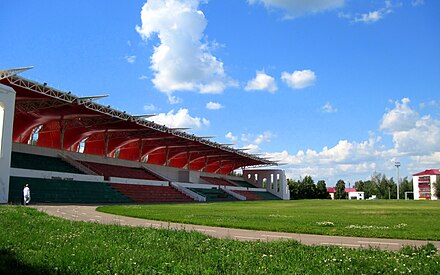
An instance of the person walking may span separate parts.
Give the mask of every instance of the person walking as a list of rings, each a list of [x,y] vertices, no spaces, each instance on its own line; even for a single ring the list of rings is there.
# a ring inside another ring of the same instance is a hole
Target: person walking
[[[31,198],[30,193],[30,189],[28,185],[29,184],[26,184],[23,190],[23,202],[25,206],[28,204],[29,204]]]

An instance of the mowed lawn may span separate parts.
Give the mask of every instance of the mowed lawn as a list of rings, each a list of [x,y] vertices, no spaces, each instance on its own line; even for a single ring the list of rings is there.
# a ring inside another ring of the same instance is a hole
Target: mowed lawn
[[[354,249],[320,246],[304,246],[295,241],[256,242],[245,242],[212,238],[197,232],[187,232],[179,230],[156,229],[71,221],[49,216],[30,207],[10,206],[0,206],[0,274],[188,274],[409,274],[440,274],[440,256],[434,245],[427,245],[421,248],[404,247],[400,252],[391,252],[372,249]]]
[[[299,201],[258,201],[223,203],[166,204],[146,205],[107,206],[99,207],[98,211],[139,218],[185,223],[225,227],[284,232],[348,236],[390,238],[428,240],[440,240],[440,201],[402,201],[376,200],[372,201],[324,200],[301,200]]]

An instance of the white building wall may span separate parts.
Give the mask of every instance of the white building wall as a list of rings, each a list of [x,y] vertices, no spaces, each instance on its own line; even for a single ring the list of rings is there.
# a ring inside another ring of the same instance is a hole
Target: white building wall
[[[414,200],[419,200],[420,196],[419,198],[420,193],[419,195],[418,178],[420,177],[416,176],[413,176],[413,190]]]
[[[253,170],[244,170],[243,173],[244,179],[248,182],[260,188],[263,188],[270,193],[284,200],[290,200],[290,192],[288,186],[287,181],[284,170],[272,169],[262,170],[257,169]]]
[[[349,192],[348,195],[348,199],[350,200],[354,199],[355,200],[362,200],[366,199],[364,197],[364,192],[361,192],[358,191],[354,192]]]
[[[414,200],[420,200],[419,180],[419,177],[425,176],[429,176],[427,175],[422,175],[418,176],[413,176],[413,184]],[[437,180],[437,177],[440,177],[439,175],[429,175],[430,179],[431,196],[431,200],[438,200],[438,199],[435,195],[435,189],[434,184]]]
[[[15,91],[11,88],[7,86],[0,84],[0,203],[8,203],[9,188],[10,166],[11,161],[12,141],[12,135],[13,125],[15,106]]]
[[[435,188],[434,184],[437,180],[438,175],[432,175],[430,176],[431,188],[431,200],[435,200],[439,199],[435,196]]]

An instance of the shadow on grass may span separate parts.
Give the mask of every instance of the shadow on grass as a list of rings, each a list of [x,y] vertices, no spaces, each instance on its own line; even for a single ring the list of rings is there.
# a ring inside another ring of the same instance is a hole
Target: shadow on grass
[[[31,265],[23,262],[17,259],[15,253],[5,249],[0,249],[0,274],[28,274],[26,275],[35,274],[57,274],[54,271],[49,269],[50,268],[35,265]]]

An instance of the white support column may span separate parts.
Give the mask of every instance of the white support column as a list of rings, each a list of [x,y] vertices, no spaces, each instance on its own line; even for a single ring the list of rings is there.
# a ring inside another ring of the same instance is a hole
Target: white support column
[[[7,86],[0,84],[0,203],[8,203],[9,188],[10,168],[11,161],[12,141],[13,124],[15,107],[15,91],[11,88]]]
[[[261,169],[256,169],[254,170],[244,170],[243,175],[245,180],[250,181],[248,180],[255,181],[253,184],[260,188],[264,188],[270,193],[284,200],[290,200],[290,192],[288,187],[286,175],[284,170],[274,169],[269,169],[265,170]],[[266,181],[266,186],[263,185],[264,181]],[[279,188],[277,187],[279,183]]]

